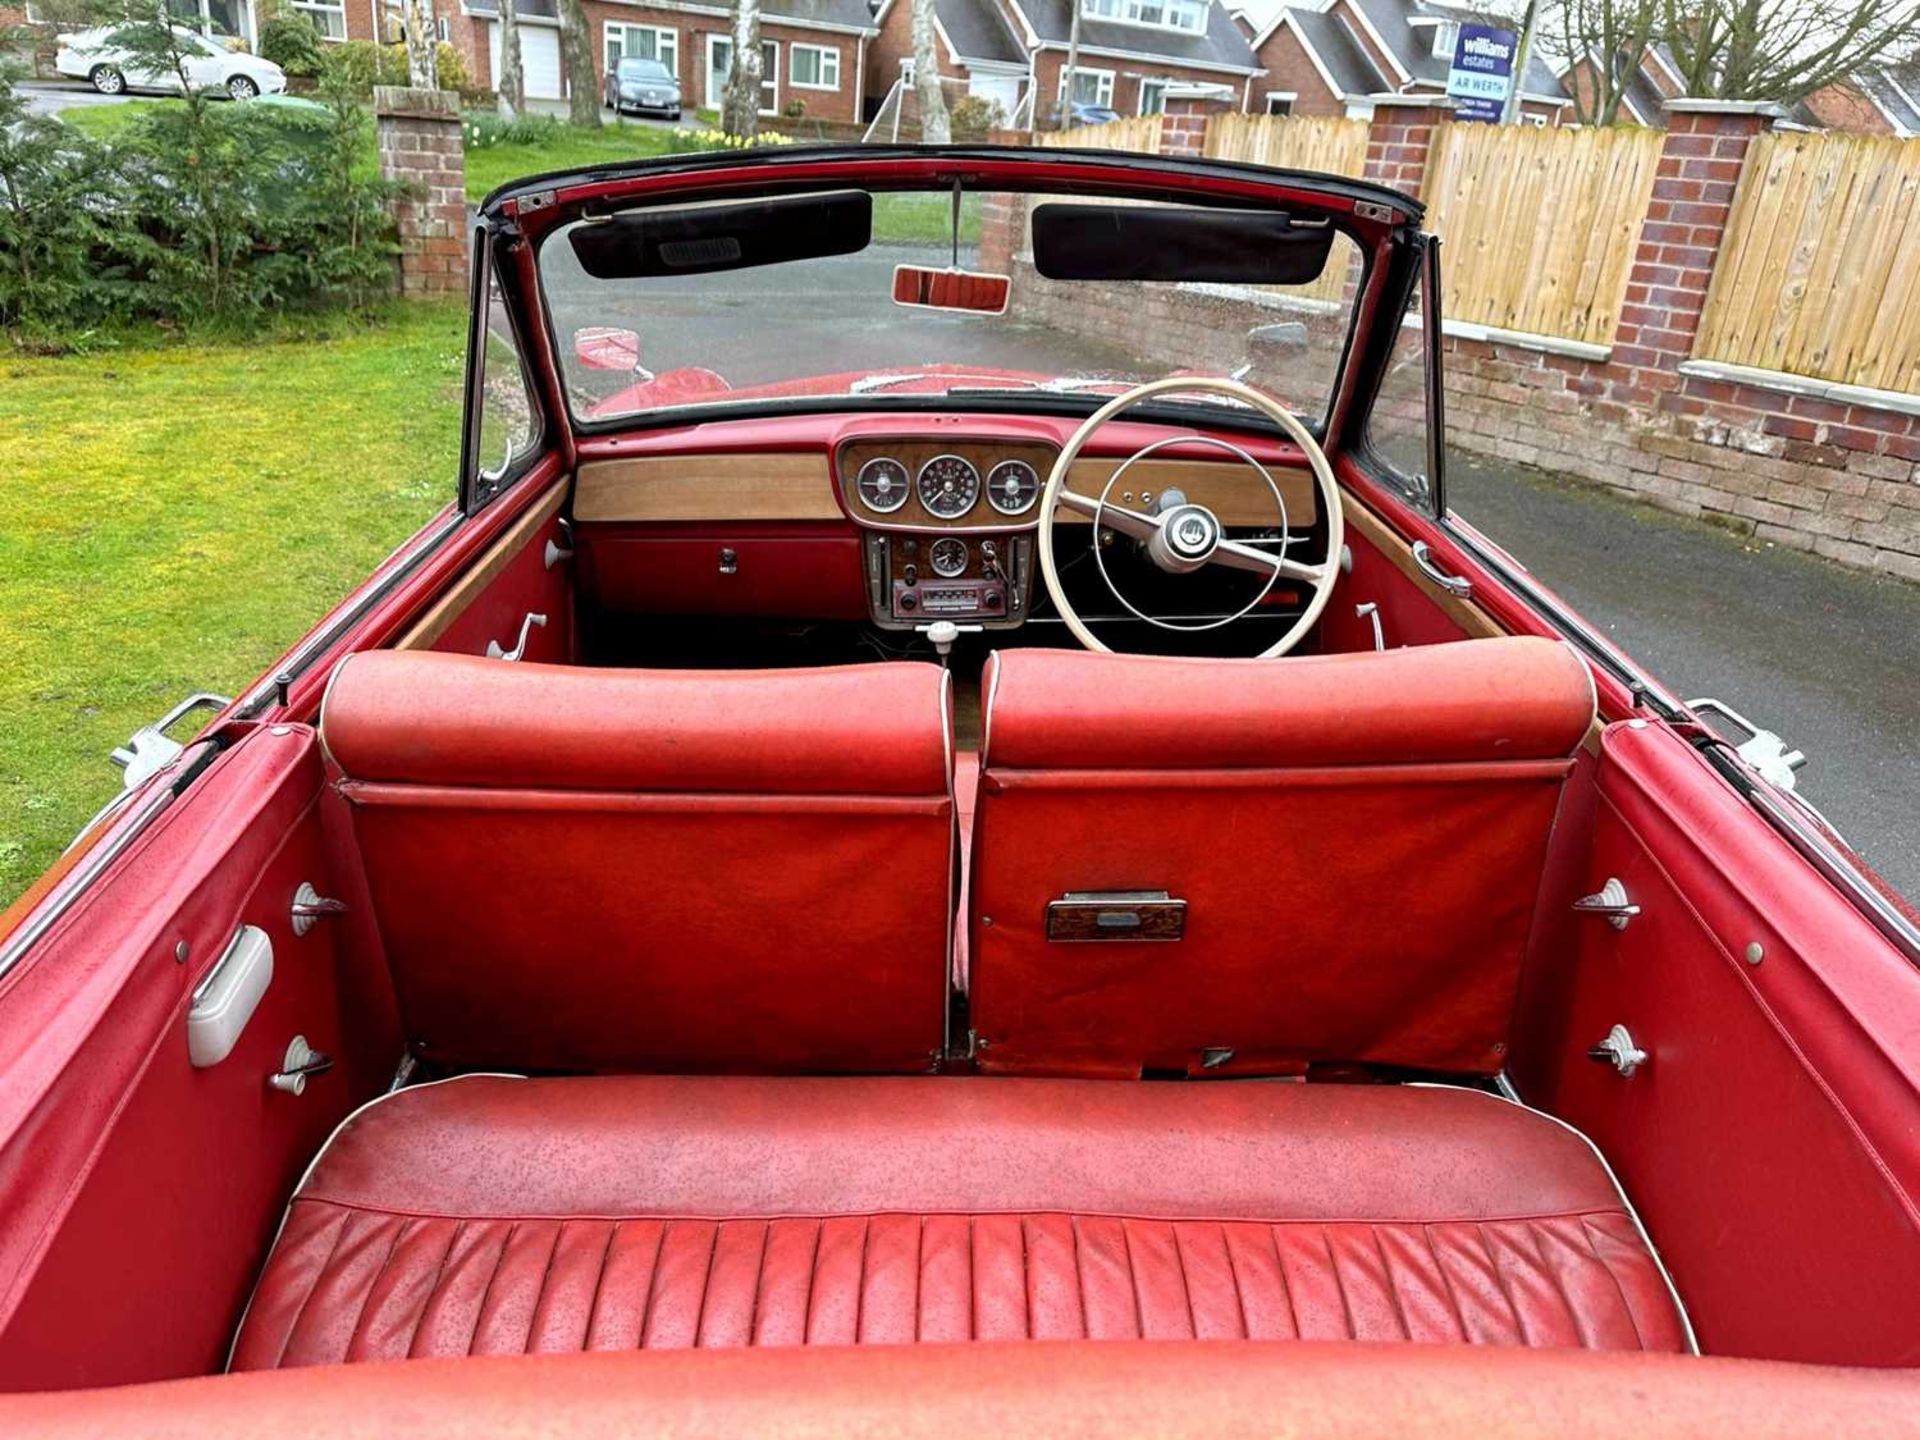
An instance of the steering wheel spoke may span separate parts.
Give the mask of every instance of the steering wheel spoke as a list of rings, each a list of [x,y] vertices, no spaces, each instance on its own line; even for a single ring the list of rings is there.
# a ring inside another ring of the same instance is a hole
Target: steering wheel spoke
[[[1210,557],[1210,563],[1265,576],[1277,572],[1279,577],[1316,585],[1325,584],[1326,578],[1323,567],[1306,564],[1244,542],[1221,538]]]
[[[1093,557],[1115,598],[1134,615],[1164,629],[1183,631],[1214,628],[1249,616],[1279,578],[1311,585],[1314,594],[1279,639],[1262,653],[1262,658],[1283,655],[1295,647],[1322,615],[1338,580],[1337,560],[1344,537],[1343,499],[1325,453],[1300,421],[1273,398],[1238,381],[1182,376],[1142,385],[1112,399],[1084,421],[1055,460],[1039,502],[1037,549],[1049,597],[1069,630],[1090,650],[1111,651],[1082,621],[1065,592],[1053,553],[1055,510],[1064,509],[1094,520]],[[1112,471],[1099,498],[1068,489],[1067,478],[1095,431],[1139,402],[1161,394],[1184,391],[1224,395],[1273,421],[1306,458],[1325,517],[1327,559],[1317,566],[1288,558],[1284,552],[1288,539],[1285,497],[1265,466],[1247,450],[1221,438],[1198,433],[1170,436],[1136,451]],[[1279,514],[1281,539],[1277,552],[1227,537],[1216,513],[1169,490],[1158,513],[1146,513],[1106,499],[1126,470],[1159,450],[1175,445],[1223,448],[1252,468],[1268,486]],[[1142,542],[1151,561],[1168,573],[1185,573],[1213,564],[1263,577],[1265,586],[1243,609],[1203,625],[1183,625],[1140,611],[1115,585],[1101,560],[1100,530],[1110,530]]]

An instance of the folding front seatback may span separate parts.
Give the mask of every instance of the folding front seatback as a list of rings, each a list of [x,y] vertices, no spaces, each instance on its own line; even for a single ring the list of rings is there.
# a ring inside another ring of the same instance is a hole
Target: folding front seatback
[[[969,999],[979,1061],[985,1070],[1051,1074],[1294,1073],[1320,1062],[1358,1062],[1464,1074],[1502,1069],[1520,967],[1563,782],[1595,712],[1591,676],[1570,648],[1544,639],[1513,638],[1280,661],[1212,661],[1027,650],[998,653],[985,676],[985,738],[971,858]]]
[[[321,729],[349,808],[408,1036],[419,1055],[440,1064],[533,1071],[656,1070],[783,1073],[929,1070],[943,1046],[955,857],[947,676],[935,666],[912,664],[759,672],[628,671],[520,664],[450,655],[371,652],[344,661],[325,702]]]

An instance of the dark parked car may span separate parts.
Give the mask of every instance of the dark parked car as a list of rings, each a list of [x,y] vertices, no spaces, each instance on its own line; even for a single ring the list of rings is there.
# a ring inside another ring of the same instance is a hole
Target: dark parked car
[[[664,64],[656,60],[641,58],[622,58],[605,78],[603,89],[603,104],[617,113],[659,113],[677,121],[682,114],[682,102],[679,82]]]

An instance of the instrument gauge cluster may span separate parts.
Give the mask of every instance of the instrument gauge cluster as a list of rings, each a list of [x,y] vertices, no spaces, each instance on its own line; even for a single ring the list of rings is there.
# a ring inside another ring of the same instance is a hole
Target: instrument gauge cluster
[[[1038,521],[1039,498],[1060,450],[1053,441],[1027,437],[955,434],[948,436],[858,434],[839,443],[834,462],[840,501],[852,519],[869,528],[901,532],[975,534],[1032,530]]]

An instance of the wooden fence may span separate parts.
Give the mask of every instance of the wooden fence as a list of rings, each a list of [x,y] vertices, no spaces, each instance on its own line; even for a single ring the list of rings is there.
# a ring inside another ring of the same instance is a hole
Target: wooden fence
[[[1368,141],[1368,122],[1337,117],[1278,117],[1225,114],[1210,118],[1205,139],[1205,154],[1208,158],[1247,162],[1356,178],[1363,173]]]
[[[1454,124],[1437,127],[1422,196],[1430,209],[1426,227],[1441,236],[1446,312],[1452,319],[1607,346],[1613,341],[1640,228],[1651,196],[1663,134],[1650,128],[1559,128]]]
[[[1894,391],[1920,391],[1920,141],[1825,132],[1764,134],[1754,142],[1742,176],[1696,342],[1697,357]]]
[[[1085,125],[1039,134],[1039,140],[1044,146],[1151,153],[1158,153],[1160,146],[1162,115],[1151,114],[1094,125]]]

